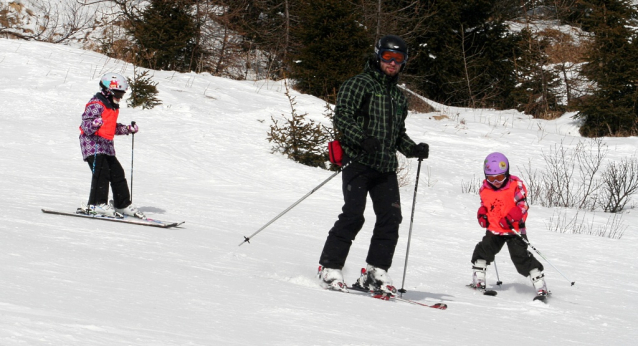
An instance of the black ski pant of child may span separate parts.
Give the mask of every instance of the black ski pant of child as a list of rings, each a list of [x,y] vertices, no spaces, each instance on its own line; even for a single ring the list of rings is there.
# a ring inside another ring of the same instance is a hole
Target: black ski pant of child
[[[344,265],[352,243],[364,223],[364,212],[368,193],[370,194],[376,219],[366,261],[370,265],[386,270],[390,269],[398,239],[399,226],[402,220],[399,188],[396,172],[383,173],[361,164],[353,162],[342,172],[342,185],[344,200],[342,211],[334,225],[330,231],[321,254],[319,263],[326,268],[342,269]]]
[[[499,253],[505,243],[507,243],[508,249],[512,260],[518,273],[527,277],[532,269],[536,268],[543,272],[543,265],[527,250],[528,244],[518,237],[520,236],[514,234],[510,235],[496,235],[487,230],[482,240],[476,246],[472,258],[473,265],[479,259],[483,259],[489,264],[494,261],[496,253]],[[523,233],[522,235],[527,241],[527,236]]]
[[[115,156],[101,154],[87,157],[88,164],[92,172],[92,179],[89,200],[89,205],[96,205],[108,203],[109,183],[110,183],[113,195],[113,203],[115,208],[125,208],[131,204],[129,191],[123,168]]]

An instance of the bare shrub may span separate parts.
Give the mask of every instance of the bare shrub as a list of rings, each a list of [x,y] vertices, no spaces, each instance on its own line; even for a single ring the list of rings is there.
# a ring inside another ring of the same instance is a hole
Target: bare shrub
[[[532,168],[530,159],[527,166],[523,167],[521,177],[525,183],[528,191],[527,198],[528,203],[533,205],[538,203],[542,205],[544,204],[539,201],[542,201],[543,192],[543,188],[541,174],[537,170]]]
[[[55,43],[60,43],[73,38],[79,39],[75,35],[92,28],[95,22],[95,12],[91,9],[78,2],[70,2],[62,4],[55,2],[44,1],[40,2],[35,2],[33,10],[20,3],[16,2],[9,3],[6,7],[0,9],[0,21],[4,24],[0,28],[0,35],[7,37],[13,37],[21,39],[40,41]]]
[[[553,214],[549,219],[547,226],[549,230],[554,232],[561,233],[585,234],[587,229],[593,228],[593,224],[589,225],[586,224],[585,213],[580,213],[578,210],[575,215],[568,219],[566,211],[559,211],[555,210]]]
[[[546,170],[539,172],[531,167],[531,161],[523,170],[523,179],[526,183],[528,188],[528,201],[533,204],[537,203],[546,207],[557,207],[576,208],[586,210],[594,210],[597,204],[599,191],[601,183],[597,177],[608,151],[607,147],[600,138],[578,142],[574,150],[569,150],[564,147],[562,142],[558,145],[554,145],[547,153],[543,152],[542,156],[546,164]]]
[[[607,147],[603,142],[601,138],[596,138],[585,142],[581,141],[577,144],[575,151],[576,160],[579,165],[580,187],[576,190],[577,198],[577,207],[580,209],[595,210],[597,197],[596,193],[600,185],[596,178],[597,173],[602,165],[602,162],[606,156],[608,151]]]
[[[432,178],[432,171],[430,166],[428,165],[426,168],[425,172],[425,176],[421,175],[421,179],[422,179],[426,182],[426,186],[428,187],[432,187],[439,181]]]
[[[636,156],[623,159],[619,162],[612,161],[607,164],[602,171],[603,161],[608,153],[608,148],[599,137],[591,140],[581,141],[577,144],[574,150],[566,150],[562,144],[556,145],[547,153],[542,154],[547,167],[544,171],[540,172],[531,167],[531,161],[523,170],[523,178],[528,188],[528,201],[532,204],[539,204],[546,207],[558,207],[573,208],[592,211],[599,207],[605,212],[618,213],[622,211],[630,200],[631,196],[638,192],[638,161]]]
[[[400,187],[411,185],[411,166],[408,159],[405,156],[397,154],[398,163],[398,167],[396,172],[398,180],[399,186]]]
[[[461,192],[463,193],[467,193],[471,194],[478,195],[481,187],[482,181],[481,179],[476,177],[477,176],[473,176],[472,179],[467,182],[461,181]]]
[[[620,239],[628,227],[622,221],[622,215],[618,214],[614,214],[608,217],[604,225],[596,225],[594,213],[590,215],[586,212],[577,211],[573,217],[567,217],[567,210],[555,210],[553,214],[549,219],[547,226],[548,230],[560,233],[572,234],[591,235],[605,237],[613,239]]]
[[[613,216],[608,219],[606,224],[598,228],[598,232],[600,236],[605,236],[612,239],[620,239],[628,227],[628,225],[622,224],[622,215],[618,214],[614,214]]]
[[[541,179],[543,187],[542,189],[543,193],[541,203],[546,206],[551,207],[573,207],[575,203],[575,199],[574,192],[575,188],[573,179],[576,166],[576,161],[574,155],[571,155],[563,146],[561,141],[560,145],[554,145],[547,154],[543,151],[542,156],[547,165],[545,173],[541,175]]]
[[[602,189],[600,201],[602,209],[606,212],[617,213],[623,210],[629,199],[638,189],[638,162],[635,156],[628,159],[623,159],[619,162],[611,162],[606,168],[602,175]]]

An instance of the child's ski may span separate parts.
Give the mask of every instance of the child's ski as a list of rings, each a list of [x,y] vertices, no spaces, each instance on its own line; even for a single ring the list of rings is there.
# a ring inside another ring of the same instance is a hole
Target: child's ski
[[[471,284],[468,284],[467,287],[469,287],[473,289],[478,291],[483,292],[483,295],[491,296],[495,296],[499,293],[498,292],[494,290],[490,290],[486,289],[478,288]]]
[[[79,213],[75,213],[56,211],[42,208],[42,212],[52,214],[79,217],[109,221],[119,222],[138,225],[157,227],[166,228],[175,227],[181,225],[185,223],[185,221],[177,222],[168,222],[150,218],[142,219],[133,217],[125,216],[122,218],[112,217],[101,215],[90,215]]]
[[[548,298],[551,293],[552,292],[548,292],[544,294],[537,294],[533,299],[533,301],[540,301],[544,303],[547,303]]]

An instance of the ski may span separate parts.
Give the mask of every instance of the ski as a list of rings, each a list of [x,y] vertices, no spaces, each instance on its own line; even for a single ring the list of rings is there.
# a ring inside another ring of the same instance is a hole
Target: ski
[[[533,301],[540,301],[544,303],[548,302],[547,301],[547,296],[539,295],[538,295],[533,298]]]
[[[421,306],[443,310],[447,310],[447,305],[443,303],[428,304],[412,300],[401,298],[394,295],[389,295],[378,292],[372,292],[361,288],[350,286],[346,288],[349,290],[348,293],[364,294],[373,298],[377,299],[394,301],[398,301]]]
[[[547,299],[551,293],[552,292],[548,292],[544,294],[537,294],[533,299],[533,301],[540,301],[544,303],[547,303]]]
[[[101,215],[89,215],[80,213],[64,212],[47,209],[43,208],[42,212],[50,214],[79,217],[102,220],[107,221],[119,222],[137,225],[165,228],[177,227],[185,223],[185,221],[177,222],[168,222],[150,218],[142,219],[133,217],[125,216],[122,218],[113,217]]]
[[[471,284],[468,284],[467,287],[469,287],[477,291],[479,291],[483,293],[483,295],[491,296],[495,296],[499,293],[497,291],[493,290],[484,289],[478,288]]]

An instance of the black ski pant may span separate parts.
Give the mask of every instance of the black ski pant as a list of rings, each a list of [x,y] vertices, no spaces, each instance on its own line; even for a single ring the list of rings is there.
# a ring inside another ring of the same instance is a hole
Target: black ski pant
[[[121,165],[115,156],[101,154],[87,157],[87,162],[92,172],[92,179],[89,200],[89,205],[96,205],[108,203],[109,183],[110,183],[113,195],[113,203],[115,208],[125,208],[131,204],[130,195],[124,171]]]
[[[371,198],[376,219],[366,261],[370,265],[386,270],[390,269],[398,239],[399,226],[402,220],[399,188],[396,172],[383,173],[353,161],[342,173],[342,185],[344,200],[342,211],[329,233],[318,263],[327,268],[342,269],[344,265],[352,243],[364,223],[364,212],[368,193]]]
[[[528,244],[514,234],[510,235],[496,235],[487,230],[485,236],[476,246],[471,260],[473,264],[479,259],[483,259],[489,264],[494,261],[496,253],[499,253],[505,243],[507,244],[510,255],[518,273],[526,277],[532,269],[536,268],[543,272],[544,266],[527,250]],[[527,241],[527,235],[523,234],[522,235]]]

